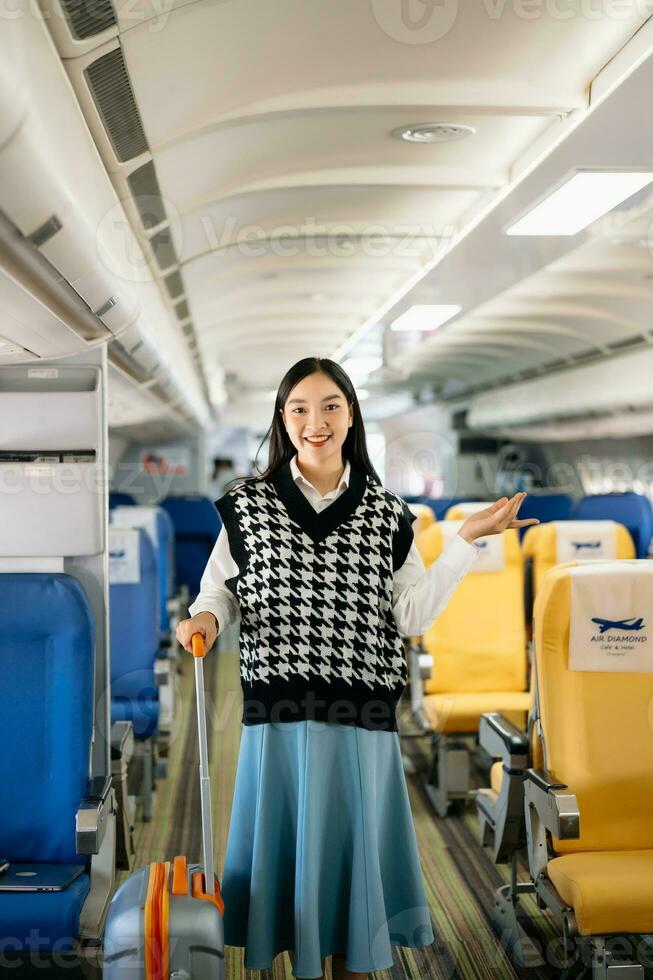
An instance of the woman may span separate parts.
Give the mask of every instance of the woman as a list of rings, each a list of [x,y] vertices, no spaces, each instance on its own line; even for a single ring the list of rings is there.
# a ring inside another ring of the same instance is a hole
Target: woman
[[[354,980],[393,966],[392,945],[425,946],[434,941],[401,759],[395,711],[406,682],[402,635],[420,634],[431,625],[477,557],[475,538],[538,522],[515,519],[524,494],[504,498],[466,520],[438,560],[426,571],[413,541],[412,514],[400,497],[383,487],[369,459],[358,399],[349,377],[330,359],[305,358],[288,370],[278,390],[270,436],[269,464],[262,476],[243,481],[216,502],[224,524],[203,577],[200,594],[176,633],[186,650],[193,632],[202,632],[209,648],[220,631],[240,617],[240,666],[243,695],[243,724],[222,887],[225,904],[225,943],[245,947],[245,968],[266,969],[278,953],[289,949],[295,977],[323,977],[326,956],[333,955],[333,980]]]

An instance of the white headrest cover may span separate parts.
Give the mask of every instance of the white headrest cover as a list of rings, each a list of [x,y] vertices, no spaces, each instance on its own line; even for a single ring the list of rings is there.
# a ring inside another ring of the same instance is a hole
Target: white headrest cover
[[[474,544],[479,551],[479,556],[470,570],[470,574],[482,572],[492,572],[503,571],[505,567],[505,552],[503,535],[497,534],[484,536],[475,540]],[[442,529],[443,539],[443,550],[458,532],[463,523],[462,520],[442,521],[438,526]]]
[[[138,583],[140,579],[140,563],[139,530],[109,526],[109,578],[110,584]]]
[[[634,560],[590,561],[571,569],[571,601],[569,647],[569,669],[585,671],[640,672],[653,672],[653,562]]]
[[[570,561],[582,561],[594,559],[611,559],[616,557],[616,522],[608,520],[594,521],[559,521],[553,522],[556,529],[557,549],[557,563],[562,563]]]

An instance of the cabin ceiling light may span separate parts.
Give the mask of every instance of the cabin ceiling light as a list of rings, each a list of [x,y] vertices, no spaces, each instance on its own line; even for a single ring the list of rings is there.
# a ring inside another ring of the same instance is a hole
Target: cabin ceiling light
[[[410,142],[421,143],[433,143],[460,140],[476,133],[475,127],[450,123],[426,123],[413,125],[406,127],[401,127],[392,131],[391,135],[395,138]]]
[[[559,236],[574,235],[641,189],[653,180],[653,171],[611,171],[577,170],[522,217],[504,230],[506,234],[526,236]]]
[[[412,306],[391,323],[391,330],[396,331],[430,331],[436,329],[461,311],[462,307],[456,304],[422,304]]]

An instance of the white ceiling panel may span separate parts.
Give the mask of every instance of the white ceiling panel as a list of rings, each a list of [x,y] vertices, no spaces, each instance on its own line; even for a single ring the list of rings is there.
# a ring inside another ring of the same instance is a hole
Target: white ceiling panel
[[[246,255],[260,252],[260,242],[268,239],[280,241],[277,252],[283,257],[284,240],[299,236],[316,241],[315,252],[319,253],[318,237],[327,237],[322,252],[337,251],[339,241],[351,235],[361,235],[372,240],[368,246],[369,256],[392,256],[394,249],[401,255],[401,240],[429,237],[437,243],[452,236],[456,220],[470,208],[476,198],[476,191],[398,186],[373,186],[291,187],[270,191],[259,191],[209,202],[184,216],[175,228],[175,242],[182,265],[209,251],[235,245]],[[374,239],[400,239],[399,244],[378,242],[375,248]]]
[[[569,0],[561,17],[556,5],[543,4],[525,15],[520,4],[450,3],[430,7],[431,15],[423,28],[402,22],[402,9],[409,8],[409,17],[425,20],[423,5],[385,0],[353,3],[349,0],[330,0],[327,16],[323,0],[278,0],[272,3],[200,1],[176,8],[153,24],[128,22],[122,41],[150,144],[154,147],[170,139],[225,119],[285,109],[341,105],[372,105],[585,107],[588,82],[649,16],[643,5],[633,4],[617,17],[589,15],[587,0]],[[129,11],[129,0],[118,8]]]
[[[475,129],[473,155],[467,139],[418,147],[390,135],[411,120],[419,123],[424,115],[431,119],[431,110],[408,106],[401,108],[356,107],[271,113],[220,124],[154,148],[159,178],[176,209],[183,214],[219,196],[232,196],[243,191],[274,187],[329,184],[409,184],[469,188],[502,187],[509,178],[508,167],[516,155],[551,124],[550,116],[506,115],[504,110],[488,110],[485,115],[471,115],[453,108],[432,110],[440,123],[450,121]]]
[[[457,238],[506,194],[529,152],[548,153],[569,121],[588,110],[592,81],[649,18],[645,4],[620,5],[618,17],[580,0],[557,4],[403,0],[276,0],[266,3],[243,0],[115,0],[119,42],[173,236],[176,255],[190,317],[185,331],[199,350],[208,382],[227,372],[245,389],[273,387],[295,359],[317,352],[330,357],[349,338],[378,321],[379,311],[435,264]],[[517,314],[481,356],[444,346],[428,351],[429,371],[436,360],[448,380],[540,365],[556,334],[564,357],[584,343],[586,297],[561,320],[537,306],[547,298],[536,296],[520,314],[524,337],[516,337]],[[407,143],[391,136],[394,129],[423,123],[471,126],[476,132],[466,139],[430,144]],[[628,331],[633,317],[614,300],[594,329],[600,344],[610,329]],[[111,158],[110,142],[97,140],[109,171],[124,193],[129,165]],[[402,371],[411,373],[410,339],[396,338]],[[488,275],[499,274],[500,261],[488,247],[483,256]],[[98,132],[91,101],[83,105],[92,131]],[[80,68],[69,61],[69,71],[80,93]],[[480,316],[472,330],[490,329]]]

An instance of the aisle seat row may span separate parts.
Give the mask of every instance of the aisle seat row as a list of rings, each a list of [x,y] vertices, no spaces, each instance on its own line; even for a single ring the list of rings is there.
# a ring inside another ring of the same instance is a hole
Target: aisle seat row
[[[60,571],[0,572],[0,673],[0,782],[3,798],[12,804],[0,807],[0,858],[6,855],[14,872],[19,868],[27,884],[46,871],[60,891],[0,890],[0,952],[4,958],[26,951],[49,952],[79,951],[79,943],[97,936],[110,898],[116,858],[120,867],[128,867],[133,852],[131,838],[135,821],[134,798],[142,794],[145,818],[149,804],[143,783],[154,782],[155,741],[162,735],[163,706],[160,661],[176,648],[168,642],[174,634],[174,573],[172,523],[165,508],[139,508],[123,497],[112,501],[108,548],[110,559],[109,611],[111,699],[104,716],[96,686],[96,625],[88,592],[76,576]],[[195,561],[206,561],[217,535],[216,522],[195,518],[184,522],[179,531],[182,541],[190,523]],[[103,740],[111,724],[113,775],[90,779],[92,747],[99,735]],[[208,515],[209,500],[193,497],[185,506]],[[135,778],[127,778],[126,765],[141,760],[132,770]],[[198,539],[202,538],[205,558],[201,559]],[[124,837],[117,847],[116,835]]]
[[[476,801],[482,844],[491,848],[496,863],[511,862],[511,874],[494,898],[495,926],[520,966],[546,967],[549,962],[523,929],[523,893],[535,893],[539,905],[558,920],[569,958],[590,965],[593,980],[643,980],[642,947],[650,965],[653,948],[653,823],[653,743],[650,705],[653,701],[653,649],[648,632],[653,615],[653,562],[642,559],[648,550],[647,501],[634,495],[607,495],[610,507],[619,504],[624,523],[596,513],[594,501],[588,507],[589,518],[558,519],[527,530],[520,548],[516,530],[477,541],[483,552],[431,629],[410,648],[410,697],[414,715],[433,747],[426,789],[440,817],[471,798]],[[449,512],[449,520],[428,522],[416,539],[426,566],[436,559],[471,508],[467,506]],[[529,648],[526,644],[524,579],[533,577],[527,609],[534,599],[534,636]],[[472,756],[487,779],[484,789],[471,790],[470,766]],[[517,857],[526,855],[529,880],[519,881]]]
[[[527,495],[520,508],[520,518],[537,518],[540,522],[580,520],[611,520],[624,525],[633,539],[637,557],[642,558],[647,556],[653,540],[653,508],[648,497],[635,491],[588,495],[576,501],[566,494],[551,492],[534,492]],[[428,507],[436,520],[464,519],[476,510],[488,506],[493,500],[482,501],[471,497],[446,497],[435,499],[424,497],[409,496],[404,499],[409,503]],[[519,531],[520,540],[528,530],[522,527]]]
[[[133,852],[132,841],[138,805],[142,804],[143,820],[150,820],[156,779],[165,775],[165,760],[175,720],[179,648],[173,639],[179,619],[186,615],[189,597],[198,585],[194,584],[195,568],[190,571],[184,561],[191,553],[194,562],[207,561],[219,530],[211,512],[217,513],[209,500],[201,495],[187,495],[180,498],[166,498],[159,507],[114,502],[110,512],[109,543],[112,706],[111,710],[114,774],[121,791],[121,809],[119,850],[125,867],[129,865]],[[124,748],[126,722],[131,725],[132,738]],[[184,582],[183,590],[177,594],[175,584],[181,578]]]
[[[476,794],[482,844],[491,846],[496,863],[512,863],[511,883],[499,889],[495,897],[495,921],[518,961],[531,968],[545,964],[523,927],[523,893],[535,893],[539,906],[548,909],[558,921],[570,953],[591,966],[594,980],[644,978],[643,964],[651,962],[653,922],[653,744],[650,710],[653,702],[653,647],[650,635],[653,613],[653,561],[634,560],[596,560],[589,562],[567,562],[553,567],[544,577],[535,602],[534,671],[536,679],[534,705],[528,734],[517,729],[499,712],[481,718],[480,741],[493,759],[491,785]],[[518,853],[527,856],[529,880],[518,882]]]
[[[470,755],[467,736],[477,733],[481,715],[488,711],[502,711],[523,728],[531,704],[523,598],[523,559],[516,530],[507,530],[502,535],[483,538],[477,544],[481,553],[470,571],[459,584],[444,610],[421,639],[414,639],[411,648],[411,708],[422,730],[432,736],[431,766],[425,787],[438,814],[444,817],[456,801],[465,801],[470,795]],[[436,561],[463,523],[451,520],[433,524],[418,537],[417,545],[426,568]]]
[[[537,591],[548,569],[574,556],[589,561],[597,556],[625,560],[635,558],[635,546],[626,528],[611,521],[557,521],[531,527],[520,546],[516,529],[476,540],[481,554],[456,590],[445,609],[422,638],[413,638],[409,655],[411,667],[411,708],[420,727],[432,736],[432,761],[426,788],[438,814],[444,817],[456,800],[464,802],[471,794],[470,748],[468,735],[476,738],[483,713],[501,712],[522,732],[533,700],[528,653],[533,592]],[[434,521],[417,536],[417,547],[427,568],[438,558],[461,526],[465,515],[457,520]]]

